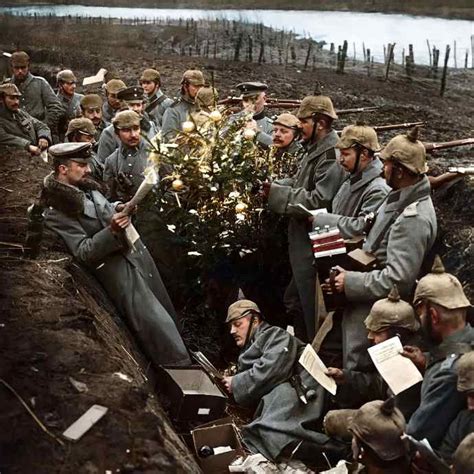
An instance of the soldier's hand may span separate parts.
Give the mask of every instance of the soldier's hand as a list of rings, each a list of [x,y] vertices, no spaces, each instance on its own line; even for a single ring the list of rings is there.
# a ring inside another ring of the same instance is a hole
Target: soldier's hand
[[[339,293],[344,293],[345,287],[345,276],[346,270],[339,266],[335,266],[334,269],[338,270],[338,274],[334,277],[334,287],[336,292]],[[325,285],[323,286],[322,284],[322,290],[331,293],[332,291],[330,278],[325,280]]]
[[[113,233],[118,233],[124,230],[130,223],[130,217],[126,214],[122,212],[119,212],[113,215],[110,223],[110,227]]]
[[[34,145],[29,145],[29,148],[28,148],[31,155],[38,156],[41,154],[41,149],[38,147]]]
[[[419,347],[412,346],[404,346],[401,355],[411,360],[418,369],[423,373],[426,368],[426,357]]]
[[[40,138],[38,141],[38,145],[41,150],[44,150],[48,148],[49,146],[48,140],[47,140],[44,138]]]
[[[232,376],[228,376],[223,378],[223,381],[225,388],[229,394],[232,394]]]
[[[115,210],[118,212],[124,212],[128,215],[131,215],[136,213],[138,208],[137,204],[131,207],[129,206],[129,202],[126,203],[120,203],[116,206]]]
[[[337,385],[342,385],[346,383],[345,375],[344,374],[343,370],[336,368],[329,367],[325,373],[327,376],[332,377],[335,381]]]

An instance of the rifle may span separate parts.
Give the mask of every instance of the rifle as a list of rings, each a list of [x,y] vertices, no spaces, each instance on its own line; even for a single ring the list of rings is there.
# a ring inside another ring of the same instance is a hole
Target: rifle
[[[435,150],[451,148],[461,146],[465,146],[474,145],[474,138],[468,138],[464,139],[454,140],[451,141],[434,143],[423,143],[424,146],[427,152],[431,153]]]
[[[409,122],[405,123],[392,124],[382,125],[376,125],[371,127],[377,132],[380,132],[394,130],[399,129],[410,128],[417,125],[424,125],[425,122]],[[340,130],[336,132],[341,135],[342,131]]]
[[[295,99],[288,99],[270,98],[266,98],[266,107],[269,108],[294,109],[299,107],[302,101]],[[380,107],[375,106],[371,107],[364,107],[344,109],[336,110],[337,115],[344,115],[352,113],[356,113],[371,112],[378,109]],[[242,100],[240,97],[229,97],[219,101],[218,105],[236,106],[241,104]]]

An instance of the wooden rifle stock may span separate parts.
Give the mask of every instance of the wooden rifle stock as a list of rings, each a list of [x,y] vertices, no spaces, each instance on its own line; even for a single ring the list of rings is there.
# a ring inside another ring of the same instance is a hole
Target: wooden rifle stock
[[[465,146],[474,145],[474,138],[469,138],[465,139],[453,140],[452,141],[433,143],[423,143],[424,146],[427,152],[432,152],[436,150],[452,148],[461,146]]]

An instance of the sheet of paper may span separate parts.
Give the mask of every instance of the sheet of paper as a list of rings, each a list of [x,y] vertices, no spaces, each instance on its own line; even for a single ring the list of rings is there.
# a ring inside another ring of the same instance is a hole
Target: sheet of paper
[[[83,86],[90,85],[98,83],[103,83],[105,78],[105,73],[106,75],[107,71],[105,68],[101,68],[96,75],[87,77],[83,79]]]
[[[301,210],[306,214],[310,216],[315,216],[319,214],[327,214],[327,212],[328,212],[326,208],[323,208],[312,210],[307,209],[303,204],[299,203],[297,204],[290,204],[291,207],[297,208]]]
[[[108,408],[100,405],[94,405],[85,412],[85,413],[63,432],[63,436],[69,440],[76,441],[80,438],[98,421],[108,412]]]
[[[369,354],[375,366],[382,377],[395,395],[400,393],[421,381],[423,377],[412,361],[401,355],[403,348],[399,336],[394,337],[372,347],[368,349]]]
[[[300,357],[299,362],[312,377],[322,386],[333,395],[335,395],[337,390],[336,382],[325,374],[327,368],[309,343],[304,350]]]
[[[133,247],[135,243],[140,237],[139,233],[133,225],[132,223],[125,228],[125,234],[127,242],[131,248],[132,247]]]

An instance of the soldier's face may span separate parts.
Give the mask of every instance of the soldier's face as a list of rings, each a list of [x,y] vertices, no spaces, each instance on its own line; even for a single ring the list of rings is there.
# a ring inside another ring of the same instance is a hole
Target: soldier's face
[[[301,135],[303,140],[305,141],[309,141],[313,135],[313,129],[316,125],[314,121],[313,122],[313,118],[309,117],[310,118],[304,118],[300,119],[301,129]]]
[[[266,94],[265,92],[261,92],[255,101],[255,112],[257,113],[261,112],[264,108],[266,99]]]
[[[93,122],[94,126],[98,127],[100,125],[102,118],[102,109],[99,107],[95,108],[87,108],[83,109],[83,115],[84,117],[89,119]]]
[[[148,96],[153,95],[158,88],[158,84],[153,81],[141,81],[140,84],[144,90],[144,91]]]
[[[132,147],[138,146],[140,139],[140,126],[132,126],[134,127],[120,129],[118,132],[119,137],[122,143],[127,146]]]
[[[375,331],[369,331],[367,336],[370,342],[374,345],[381,343],[389,339],[391,337],[390,336],[389,332],[385,330],[380,330],[382,331],[373,332]]]
[[[13,74],[16,80],[20,82],[24,81],[29,72],[29,65],[25,65],[27,66],[12,66]]]
[[[121,101],[117,98],[117,94],[115,93],[107,93],[107,100],[109,104],[112,109],[117,110],[121,107]]]
[[[353,148],[348,148],[344,149],[341,149],[338,161],[345,171],[351,173],[355,171],[355,166],[357,159],[357,151]]]
[[[63,93],[67,96],[73,96],[75,92],[77,86],[76,82],[72,81],[70,82],[63,82],[61,85],[61,86]]]
[[[272,138],[273,140],[273,145],[278,148],[284,148],[289,146],[295,137],[295,131],[287,127],[282,126],[277,124],[273,126]]]
[[[127,105],[129,109],[135,112],[140,116],[142,116],[145,108],[144,102],[140,102],[136,103],[135,102],[133,103],[128,103]]]
[[[230,333],[234,339],[235,342],[238,347],[244,347],[245,343],[250,326],[252,317],[249,315],[233,321],[231,323]]]
[[[17,112],[19,109],[20,100],[18,96],[5,95],[3,98],[3,102],[4,102],[6,108],[12,112]]]
[[[190,98],[194,99],[196,96],[198,92],[203,86],[199,85],[195,85],[189,84],[187,86],[187,91]]]
[[[67,164],[59,166],[59,173],[69,185],[75,186],[81,184],[82,180],[86,179],[91,172],[90,167],[88,163],[77,162],[70,160]]]

